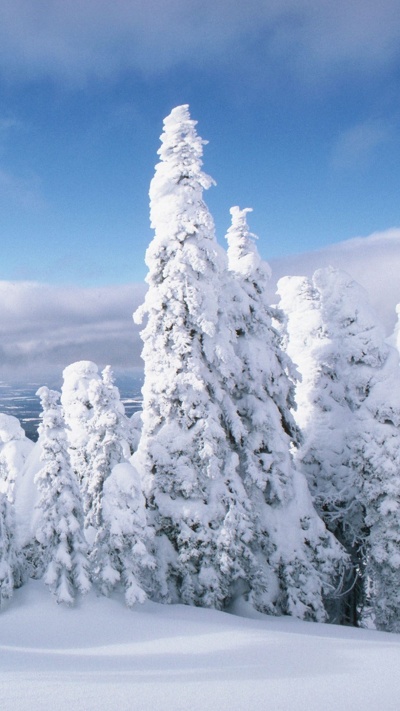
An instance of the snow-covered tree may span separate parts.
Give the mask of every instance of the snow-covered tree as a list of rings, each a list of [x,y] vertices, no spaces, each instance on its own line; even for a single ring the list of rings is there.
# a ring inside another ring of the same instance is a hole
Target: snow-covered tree
[[[133,453],[137,450],[140,441],[143,423],[142,422],[142,411],[138,411],[133,413],[129,420],[129,430],[130,432],[129,441],[132,453]]]
[[[249,502],[238,472],[238,456],[231,446],[244,432],[229,393],[233,385],[235,369],[240,367],[232,345],[234,334],[230,326],[223,288],[227,258],[215,240],[213,220],[203,200],[203,191],[214,182],[201,170],[203,141],[197,134],[187,106],[176,107],[165,120],[159,153],[161,159],[150,187],[151,221],[155,236],[146,253],[148,291],[144,304],[136,313],[137,323],[147,317],[147,324],[142,332],[145,379],[143,390],[143,430],[138,449],[133,458],[141,477],[156,532],[155,545],[157,581],[160,599],[216,607],[222,607],[232,596],[234,586],[240,586],[263,575],[248,545],[254,533]]]
[[[393,333],[388,337],[387,342],[391,345],[400,353],[400,304],[397,304],[396,309],[396,314],[397,318]]]
[[[345,546],[353,559],[352,576],[344,582],[343,603],[336,611],[337,621],[355,623],[371,609],[377,625],[383,629],[397,629],[395,620],[399,618],[400,556],[400,529],[396,521],[400,500],[400,389],[398,361],[395,351],[385,343],[383,330],[369,304],[364,290],[345,273],[331,268],[316,271],[312,280],[288,277],[280,281],[281,304],[288,316],[288,352],[297,364],[303,379],[297,387],[297,418],[304,434],[304,445],[299,449],[298,459],[308,478],[315,502],[327,525]]]
[[[93,380],[102,381],[97,365],[91,361],[78,361],[65,368],[63,372],[63,382],[61,400],[65,421],[68,428],[67,432],[70,458],[74,470],[80,485],[88,474],[89,464],[87,452],[87,445],[89,437],[88,427],[93,414],[93,405],[90,400],[89,387]]]
[[[117,448],[119,453],[113,460],[113,464],[128,458],[131,454],[138,436],[136,423],[131,423],[126,415],[119,391],[115,385],[110,365],[105,367],[100,375],[97,364],[90,361],[78,361],[65,368],[63,375],[63,381],[61,401],[67,426],[70,457],[76,475],[85,492],[89,487],[89,479],[93,479],[93,458],[98,452],[98,443],[103,443],[108,449]]]
[[[270,272],[269,266],[261,260],[254,241],[255,237],[249,230],[246,218],[247,211],[235,207],[231,209],[232,224],[227,234],[229,270],[234,278],[232,283],[231,316],[237,336],[236,350],[243,368],[236,379],[233,393],[237,409],[248,434],[238,442],[241,475],[254,512],[257,534],[253,543],[271,582],[266,593],[259,600],[260,590],[252,590],[252,598],[259,610],[266,608],[263,598],[269,601],[268,609],[305,618],[323,619],[325,615],[323,596],[333,593],[344,558],[343,552],[333,537],[327,530],[314,509],[303,474],[295,469],[291,449],[298,445],[299,435],[292,413],[294,402],[294,368],[281,346],[281,338],[273,323],[281,318],[281,312],[269,305],[266,295]]]
[[[114,386],[111,370],[108,365],[103,371],[101,380],[93,379],[89,384],[87,390],[88,399],[92,407],[92,415],[87,424],[88,437],[86,447],[87,472],[82,481],[84,504],[86,537],[89,543],[92,578],[102,593],[108,595],[118,581],[122,582],[126,591],[126,599],[128,604],[143,600],[145,595],[140,586],[138,574],[141,565],[146,568],[144,561],[150,559],[144,543],[147,534],[140,518],[142,494],[137,491],[135,470],[127,461],[131,454],[128,442],[131,435],[131,428],[120,399],[118,389]],[[118,472],[113,475],[114,488],[105,486],[114,470]],[[118,505],[118,497],[115,493],[118,482],[122,482],[120,488],[121,500]],[[122,523],[122,529],[116,532],[118,515]],[[105,497],[107,489],[111,491],[108,504]],[[125,479],[117,476],[122,470],[125,474]],[[131,476],[131,481],[128,487],[128,469]],[[125,462],[126,469],[117,468]],[[133,560],[135,554],[138,561]],[[137,502],[133,501],[136,494]],[[104,506],[108,512],[106,516]]]
[[[356,470],[360,479],[361,497],[365,511],[363,551],[365,556],[364,615],[371,611],[376,625],[379,629],[400,632],[400,426],[400,373],[398,352],[385,343],[383,330],[378,327],[375,316],[373,321],[366,324],[366,336],[362,341],[361,359],[366,368],[362,384],[358,389],[358,394],[363,388],[363,399],[356,413],[356,425],[354,435],[351,464]]]
[[[41,457],[42,466],[35,476],[35,482],[39,492],[39,499],[38,503],[39,513],[35,535],[39,547],[41,562],[44,573],[44,581],[58,602],[72,604],[77,592],[86,593],[90,586],[88,571],[87,549],[83,531],[83,514],[80,494],[76,478],[72,469],[68,452],[64,418],[59,403],[59,393],[42,386],[38,391],[43,410],[41,417],[42,421],[39,427],[39,441],[42,452]]]
[[[0,413],[0,492],[6,493],[10,502],[14,501],[14,489],[16,480],[19,474],[22,470],[26,460],[34,445],[33,442],[26,437],[18,419],[12,416]]]
[[[99,563],[96,580],[102,592],[108,595],[118,582],[125,591],[125,599],[128,606],[132,606],[137,602],[143,602],[147,596],[146,591],[151,589],[151,572],[154,568],[155,562],[149,551],[151,543],[152,531],[146,522],[145,502],[138,473],[129,462],[114,465],[111,473],[104,482],[102,502],[102,525],[96,540]]]
[[[130,435],[130,426],[120,399],[118,388],[115,387],[111,369],[109,365],[103,370],[101,379],[93,378],[87,386],[87,397],[91,407],[91,416],[86,423],[87,438],[85,449],[85,457],[87,464],[85,475],[82,480],[85,516],[85,527],[99,528],[102,523],[101,513],[103,488],[105,480],[110,474],[115,465],[127,460],[131,454],[128,442]]]
[[[14,520],[12,513],[11,505],[5,493],[0,492],[0,607],[12,596],[15,583],[14,576],[17,566],[17,558],[15,549]]]

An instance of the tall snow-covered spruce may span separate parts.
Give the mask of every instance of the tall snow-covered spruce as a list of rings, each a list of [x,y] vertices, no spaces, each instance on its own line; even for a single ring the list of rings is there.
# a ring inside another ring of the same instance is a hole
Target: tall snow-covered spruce
[[[355,470],[351,465],[351,441],[354,424],[353,411],[355,407],[353,390],[342,352],[344,347],[349,347],[348,339],[343,340],[343,327],[333,322],[336,309],[331,308],[319,291],[317,278],[310,280],[305,277],[284,277],[278,284],[281,306],[287,316],[287,352],[297,365],[301,378],[296,387],[296,419],[303,433],[303,444],[296,453],[297,464],[306,475],[316,507],[328,527],[343,544],[351,557],[352,565],[347,571],[340,594],[332,608],[332,619],[338,623],[356,624],[362,587],[363,561],[361,550],[364,521],[364,512],[360,496],[360,489]],[[343,297],[341,289],[335,296],[339,307]],[[351,326],[352,317],[346,321]]]
[[[242,210],[235,206],[231,210],[232,224],[227,234],[229,268],[231,275],[231,317],[237,336],[236,349],[242,368],[235,380],[233,395],[236,407],[247,434],[238,443],[241,476],[252,507],[256,530],[252,546],[263,564],[269,584],[266,593],[260,595],[261,590],[254,588],[251,594],[256,607],[305,618],[324,619],[325,615],[323,597],[333,593],[344,561],[343,553],[334,538],[327,530],[314,509],[304,476],[294,466],[291,449],[298,444],[299,433],[292,414],[294,403],[294,371],[292,363],[282,349],[280,336],[273,324],[282,317],[281,312],[269,305],[266,299],[270,268],[260,257],[246,219],[248,209]]]
[[[330,268],[317,270],[311,280],[301,277],[287,277],[280,282],[281,306],[286,310],[288,321],[288,352],[297,364],[302,375],[302,382],[297,385],[297,419],[304,432],[304,443],[298,453],[298,462],[307,476],[316,505],[330,530],[342,541],[352,558],[353,566],[351,577],[345,582],[341,603],[336,606],[336,621],[357,624],[372,612],[376,625],[381,629],[399,631],[400,603],[400,528],[398,520],[400,504],[400,371],[396,352],[385,343],[383,331],[362,288],[344,272]]]
[[[229,394],[237,361],[232,345],[233,333],[230,326],[222,287],[226,271],[226,256],[215,240],[213,220],[203,200],[203,191],[214,182],[201,171],[203,141],[197,134],[187,106],[176,107],[165,120],[159,153],[161,159],[150,187],[151,221],[155,236],[146,253],[148,291],[144,305],[134,314],[137,322],[147,317],[147,324],[142,332],[145,379],[143,390],[143,430],[138,449],[133,458],[141,476],[156,532],[155,544],[158,596],[161,600],[180,600],[186,603],[221,608],[231,599],[234,587],[245,586],[245,581],[261,572],[248,544],[254,535],[249,504],[238,470],[238,458],[230,443],[244,434]]]
[[[261,297],[267,273],[247,239],[242,265],[251,262],[248,283],[239,284],[239,276],[228,270],[226,254],[216,243],[212,218],[203,200],[203,192],[213,181],[201,171],[203,141],[197,135],[187,106],[179,106],[166,118],[156,173],[150,188],[152,226],[156,234],[146,254],[149,288],[144,304],[134,316],[138,322],[148,318],[142,336],[144,342],[145,382],[143,390],[143,432],[134,461],[141,475],[148,505],[156,529],[155,548],[160,599],[217,607],[228,605],[237,595],[244,595],[260,610],[317,619],[324,618],[323,593],[332,582],[334,570],[342,554],[313,510],[304,478],[294,472],[289,449],[297,428],[290,414],[292,389],[285,370],[289,368],[288,360],[279,349],[277,333],[271,328],[271,315]],[[245,345],[246,336],[253,338],[254,352],[250,357]],[[239,316],[232,313],[232,298],[239,312]],[[256,392],[260,383],[264,389],[261,396]],[[235,213],[239,223],[244,213]]]

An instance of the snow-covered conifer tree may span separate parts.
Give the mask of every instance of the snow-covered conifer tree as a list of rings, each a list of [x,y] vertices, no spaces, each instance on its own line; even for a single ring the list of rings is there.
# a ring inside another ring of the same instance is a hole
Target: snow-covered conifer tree
[[[101,524],[101,503],[104,482],[115,465],[127,460],[131,454],[128,442],[130,434],[129,422],[121,402],[118,389],[114,385],[113,376],[109,365],[103,370],[101,380],[95,378],[89,382],[87,389],[87,397],[91,407],[91,418],[86,422],[87,438],[85,450],[85,456],[87,463],[87,471],[82,481],[85,516],[85,528],[92,527],[97,530]]]
[[[61,399],[66,423],[71,461],[78,480],[86,492],[89,485],[88,480],[92,478],[93,466],[92,459],[98,449],[97,444],[102,441],[107,430],[106,440],[110,448],[112,439],[115,447],[123,452],[123,456],[118,455],[113,463],[129,458],[134,448],[134,443],[137,439],[137,426],[127,418],[123,404],[120,399],[119,389],[115,386],[110,366],[106,366],[100,376],[97,364],[90,361],[79,361],[65,368],[63,374],[64,379]],[[91,423],[95,417],[97,422]]]
[[[131,432],[130,424],[120,400],[118,389],[114,386],[111,370],[108,365],[103,371],[101,380],[93,379],[89,384],[87,390],[88,399],[92,407],[91,417],[87,424],[88,437],[86,447],[87,473],[82,482],[84,503],[86,537],[89,543],[92,578],[102,593],[108,595],[119,580],[124,584],[128,604],[144,600],[145,594],[140,585],[139,571],[151,560],[144,543],[148,532],[140,516],[144,517],[144,512],[141,508],[142,494],[137,489],[136,482],[137,476],[135,470],[127,461],[130,456],[130,448],[128,442]],[[110,475],[115,485],[106,486]],[[119,481],[120,502],[116,493]],[[126,463],[125,469],[117,467]],[[125,477],[117,475],[123,471]],[[107,502],[106,491],[110,491]],[[122,527],[117,530],[119,521]],[[131,480],[128,487],[129,473]]]
[[[323,596],[334,591],[344,559],[343,551],[319,518],[313,506],[303,475],[295,468],[291,451],[292,446],[298,444],[299,434],[292,413],[294,401],[294,371],[292,363],[281,347],[280,336],[273,323],[282,317],[280,312],[268,304],[266,296],[270,270],[268,265],[261,260],[246,221],[246,211],[235,207],[231,209],[232,224],[227,234],[229,267],[232,277],[231,317],[237,336],[236,350],[243,368],[235,382],[234,397],[237,409],[248,434],[238,442],[241,475],[254,512],[257,534],[253,543],[264,564],[270,583],[266,593],[259,600],[260,590],[253,590],[251,595],[258,608],[292,614],[305,618],[323,619],[325,615]]]
[[[279,282],[280,305],[286,314],[288,335],[287,351],[298,367],[301,377],[296,387],[296,398],[297,408],[295,416],[304,436],[304,445],[300,448],[297,458],[306,473],[316,505],[331,530],[351,548],[351,542],[360,538],[363,522],[362,506],[356,494],[354,470],[350,467],[349,433],[352,426],[352,414],[356,406],[352,389],[345,372],[345,359],[342,352],[344,334],[334,324],[333,315],[323,302],[322,296],[315,282],[303,277],[286,277]],[[339,301],[343,294],[338,294]]]
[[[397,304],[396,308],[396,312],[397,318],[393,333],[388,337],[387,342],[391,345],[400,353],[400,304]]]
[[[245,435],[229,393],[233,385],[233,372],[240,367],[232,345],[234,335],[229,322],[223,287],[226,270],[226,256],[216,243],[212,218],[203,200],[203,191],[214,182],[201,171],[203,141],[197,134],[187,106],[176,107],[165,120],[159,153],[161,159],[150,187],[151,221],[156,234],[146,253],[149,286],[144,305],[135,313],[138,323],[147,316],[147,324],[141,334],[144,342],[145,382],[143,389],[143,430],[138,449],[133,458],[141,476],[156,532],[155,549],[159,598],[166,600],[181,599],[184,603],[221,607],[231,598],[234,586],[246,586],[245,581],[263,575],[248,545],[254,534],[249,502],[238,472],[238,457],[231,442]]]
[[[145,502],[138,473],[129,462],[114,465],[111,473],[104,482],[102,502],[102,525],[95,542],[99,564],[96,580],[102,592],[108,595],[118,582],[125,591],[125,599],[128,606],[132,606],[137,602],[143,602],[147,596],[147,591],[151,589],[151,572],[156,564],[149,550],[151,544],[152,532],[146,521]]]
[[[15,488],[19,478],[22,474],[26,460],[34,447],[34,443],[26,437],[18,419],[14,417],[0,413],[0,485],[1,511],[0,536],[2,540],[0,544],[0,598],[5,599],[11,595],[13,587],[18,587],[22,584],[25,574],[22,557],[17,552],[15,510],[14,504],[15,500]],[[3,500],[3,493],[6,497],[7,501]]]
[[[0,607],[12,596],[14,587],[14,573],[17,567],[17,558],[15,549],[14,534],[14,518],[12,515],[11,505],[5,493],[0,492]]]
[[[361,480],[361,497],[365,510],[363,551],[365,556],[364,617],[371,611],[377,628],[389,631],[400,632],[400,422],[400,384],[398,375],[394,378],[389,377],[375,384],[357,414],[357,426],[351,463]],[[398,361],[395,369],[399,371]]]
[[[89,464],[87,450],[89,435],[88,430],[90,421],[93,415],[93,405],[90,400],[89,393],[89,386],[93,380],[102,381],[97,365],[91,361],[78,361],[65,368],[63,372],[63,382],[61,400],[65,421],[68,428],[67,431],[69,450],[72,465],[80,485],[88,474]]]
[[[281,306],[286,311],[288,320],[288,352],[299,367],[303,381],[297,385],[297,420],[304,433],[304,444],[299,450],[298,461],[307,475],[316,505],[327,525],[345,546],[353,560],[352,577],[344,582],[343,604],[336,609],[336,621],[356,624],[371,608],[377,625],[383,629],[395,629],[400,612],[398,591],[400,584],[400,537],[396,519],[400,504],[400,391],[398,360],[394,350],[385,343],[383,331],[367,300],[364,290],[345,273],[331,268],[318,270],[311,281],[301,277],[287,277],[280,282]]]
[[[0,413],[0,492],[6,493],[10,502],[14,501],[14,488],[17,477],[22,470],[26,460],[34,445],[33,442],[26,437],[18,419],[12,416]]]
[[[44,573],[44,580],[58,602],[72,604],[77,592],[86,593],[90,587],[88,569],[87,550],[83,532],[83,514],[79,488],[70,462],[65,431],[65,424],[61,408],[58,402],[60,394],[43,386],[38,391],[43,410],[41,417],[42,421],[39,427],[39,440],[42,451],[41,458],[42,466],[36,474],[35,480],[39,493],[38,506],[40,510],[35,536],[40,548],[40,556]]]
[[[130,431],[129,442],[132,454],[137,450],[141,436],[142,428],[142,415],[141,410],[133,413],[129,420],[129,433]]]

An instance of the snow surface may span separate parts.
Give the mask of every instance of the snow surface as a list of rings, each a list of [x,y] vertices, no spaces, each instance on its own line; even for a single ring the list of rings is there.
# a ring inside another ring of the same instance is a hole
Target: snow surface
[[[299,621],[289,617],[273,618],[254,613],[247,618],[213,610],[148,602],[131,610],[127,609],[118,595],[108,600],[91,593],[71,609],[56,605],[42,582],[31,582],[17,591],[0,613],[0,681],[2,709],[17,711],[114,711],[243,711],[338,711],[398,711],[400,695],[400,635]]]

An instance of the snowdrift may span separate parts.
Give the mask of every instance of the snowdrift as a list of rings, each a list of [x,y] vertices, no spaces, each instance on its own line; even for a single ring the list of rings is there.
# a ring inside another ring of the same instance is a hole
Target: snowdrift
[[[373,711],[397,711],[400,697],[400,635],[303,622],[288,618],[275,618],[254,614],[251,618],[194,607],[158,605],[148,602],[129,611],[119,595],[108,599],[90,594],[71,609],[56,605],[41,582],[32,582],[16,592],[11,604],[4,608],[0,617],[0,680],[2,709],[21,711],[152,711],[240,711],[247,709],[254,711]]]

